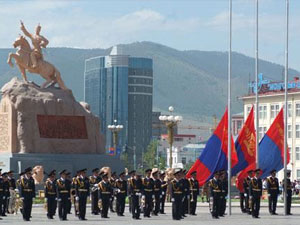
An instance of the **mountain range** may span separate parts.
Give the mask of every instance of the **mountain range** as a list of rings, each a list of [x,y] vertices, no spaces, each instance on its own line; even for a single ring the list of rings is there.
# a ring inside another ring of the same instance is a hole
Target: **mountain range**
[[[153,74],[154,78],[153,99],[153,106],[155,111],[167,111],[169,105],[174,106],[176,112],[191,120],[196,120],[204,123],[212,120],[213,115],[221,116],[227,104],[227,82],[228,52],[188,50],[182,51],[156,43],[150,42],[136,42],[129,44],[121,45],[124,54],[137,57],[147,57],[153,59]],[[67,87],[71,88],[75,96],[78,101],[84,101],[84,64],[85,60],[91,57],[107,55],[111,52],[111,48],[105,49],[86,49],[64,48],[49,48],[43,50],[45,59],[55,65],[60,71]],[[254,80],[254,66],[255,62],[254,58],[238,53],[232,52],[232,109],[233,113],[238,113],[243,111],[242,102],[237,98],[248,93],[248,86],[249,80]],[[15,49],[0,49],[0,86],[2,86],[13,77],[17,76],[21,78],[20,74],[16,67],[12,69],[7,65],[6,60],[9,52],[15,52]],[[259,60],[259,72],[273,80],[282,80],[284,66],[263,60]],[[28,74],[29,79],[39,83],[42,81],[37,74]],[[299,75],[300,73],[293,69],[289,69],[289,76],[292,77]]]

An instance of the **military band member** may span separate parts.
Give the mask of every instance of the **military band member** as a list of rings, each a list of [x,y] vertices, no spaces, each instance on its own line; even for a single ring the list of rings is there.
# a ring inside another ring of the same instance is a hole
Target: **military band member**
[[[99,197],[98,196],[98,184],[101,180],[100,176],[99,175],[99,168],[96,168],[92,170],[92,176],[89,177],[90,186],[91,190],[91,213],[95,215],[99,215],[100,210],[98,206]]]
[[[1,172],[1,168],[0,171],[0,215],[1,217],[4,203],[5,190],[4,188],[5,186],[4,182]]]
[[[60,179],[57,179],[56,182],[57,194],[58,208],[58,212],[60,220],[67,220],[68,207],[68,203],[70,196],[70,187],[69,187],[67,182],[66,181],[66,170],[64,170],[59,173],[60,175]]]
[[[181,175],[181,171],[179,170],[180,171],[175,171],[174,175],[175,177],[171,182],[171,192],[172,210],[172,216],[173,220],[178,220],[182,219],[182,201],[184,188],[183,186],[183,182],[180,181]]]
[[[220,202],[221,203],[220,207],[220,211],[219,216],[223,217],[225,215],[226,207],[226,200],[228,192],[228,182],[226,174],[227,174],[225,170],[222,170],[220,174],[221,191],[221,195]]]
[[[279,193],[279,183],[277,178],[276,177],[276,170],[272,170],[271,172],[271,176],[267,178],[267,188],[268,192],[269,208],[269,213],[272,215],[278,215],[276,212],[277,200]]]
[[[70,187],[70,191],[69,195],[70,195],[67,202],[67,214],[71,214],[72,202],[71,195],[71,191],[72,181],[71,174],[72,173],[68,172],[66,174],[66,184],[69,189]]]
[[[109,218],[108,215],[108,210],[110,206],[111,199],[113,192],[113,190],[109,181],[108,174],[106,173],[104,173],[102,177],[102,181],[98,184],[99,196],[99,198],[101,201],[102,206],[101,215],[102,218]]]
[[[33,198],[35,198],[35,185],[34,181],[32,177],[32,168],[30,167],[24,170],[25,173],[23,177],[21,178],[20,187],[20,196],[23,202],[23,220],[26,221],[30,221],[31,215],[32,206],[33,202]]]
[[[262,194],[262,182],[261,178],[259,178],[261,169],[257,169],[253,172],[255,172],[255,176],[251,179],[250,188],[250,198],[252,202],[252,208],[251,206],[252,216],[254,218],[259,218],[260,202],[260,201]]]
[[[141,176],[137,174],[136,173],[135,171],[131,171],[132,173],[130,174],[135,176],[133,177],[131,177],[128,181],[128,192],[131,197],[131,208],[132,218],[135,219],[139,220],[140,219],[140,215],[141,209],[140,201],[142,194],[142,188],[143,188]]]
[[[161,172],[160,176],[161,186],[161,191],[160,208],[160,214],[165,214],[164,210],[166,197],[167,193],[168,183],[169,182],[165,181],[165,172]]]
[[[116,172],[113,172],[111,175],[111,179],[110,177],[109,181],[111,185],[112,189],[115,189],[116,182],[115,184],[117,177]],[[114,213],[115,212],[114,208],[114,204],[116,192],[115,194],[114,190],[110,200],[110,206],[109,204],[110,211]]]
[[[75,176],[72,178],[71,187],[70,193],[71,195],[71,201],[73,202],[74,206],[75,217],[76,216],[78,216],[79,215],[78,210],[79,206],[78,208],[79,203],[76,200],[76,193],[75,189],[77,181],[77,178],[79,178],[80,172],[81,171],[77,171]]]
[[[128,178],[128,183],[127,181],[128,185],[128,189],[129,191],[130,181],[130,180],[135,178],[136,172],[137,171],[133,170],[131,171],[127,174],[131,177]],[[132,207],[132,201],[131,197],[132,193],[128,192],[129,209],[129,212],[132,213],[131,211]]]
[[[187,172],[186,170],[182,170],[181,173],[182,176],[180,180],[183,184],[184,189],[183,192],[183,196],[182,213],[182,217],[186,217],[185,213],[186,214],[190,213],[189,212],[189,208],[190,204],[189,206],[190,199],[189,199],[190,197],[189,182],[187,178],[186,177],[186,172]]]
[[[124,216],[125,204],[125,202],[127,194],[127,182],[125,179],[125,172],[121,172],[119,175],[119,179],[116,180],[116,186],[117,190],[116,199],[116,207],[117,215],[120,216]]]
[[[88,220],[85,218],[86,214],[86,207],[87,199],[89,195],[89,191],[90,187],[89,180],[86,176],[86,170],[88,169],[84,169],[80,170],[80,175],[77,179],[75,187],[75,192],[76,196],[75,200],[79,203],[78,214],[79,219],[82,220]]]
[[[220,198],[221,200],[221,190],[222,192],[221,184],[219,178],[219,172],[215,172],[214,175],[214,176],[209,182],[210,192],[210,196],[212,199],[212,206],[211,210],[212,216],[213,218],[218,219],[220,214],[220,209],[221,203]]]
[[[3,217],[6,217],[6,213],[8,209],[8,202],[10,194],[9,191],[9,185],[7,173],[3,173],[2,176],[2,177],[4,184],[3,191],[4,189],[3,204],[2,212],[1,216]]]
[[[15,171],[11,171],[7,172],[8,177],[7,175],[9,187],[9,197],[7,203],[8,206],[11,197],[10,194],[11,191],[15,191],[16,187],[16,181],[13,176],[13,172]],[[7,212],[8,213],[11,213],[9,212],[8,211],[7,209]]]
[[[44,186],[45,194],[45,200],[47,204],[47,215],[48,219],[53,219],[54,214],[55,215],[57,204],[57,200],[56,202],[57,196],[57,191],[55,179],[56,174],[54,170],[48,174],[48,177],[45,183],[45,188]]]
[[[292,195],[292,184],[290,179],[291,173],[291,172],[289,169],[287,172],[287,187],[286,191],[287,197],[286,195],[287,201],[286,214],[288,215],[292,215],[291,211]],[[282,182],[283,186],[283,190],[285,191],[285,182],[284,178]]]
[[[251,214],[250,196],[250,189],[249,191],[251,181],[253,174],[253,170],[249,170],[247,171],[248,175],[245,179],[244,177],[243,183],[243,187],[244,191],[243,196],[244,194],[243,198],[244,197],[245,206],[246,207],[242,208],[242,211],[247,213],[250,214]]]
[[[198,172],[194,171],[191,174],[191,178],[189,179],[190,191],[190,215],[196,215],[197,200],[199,193],[199,185],[198,181],[196,177],[197,177],[197,173]]]
[[[144,217],[146,217],[150,218],[150,213],[152,209],[153,200],[154,196],[153,187],[154,189],[154,183],[152,178],[150,177],[151,175],[152,170],[151,169],[147,169],[145,172],[146,174],[145,178],[142,179],[143,183],[143,194],[142,198],[143,198],[145,203],[144,206]]]
[[[153,182],[154,184],[153,188],[154,192],[154,205],[153,214],[154,216],[158,216],[159,211],[160,207],[160,201],[162,192],[161,189],[161,182],[159,178],[159,171],[155,171],[152,175],[154,180]]]

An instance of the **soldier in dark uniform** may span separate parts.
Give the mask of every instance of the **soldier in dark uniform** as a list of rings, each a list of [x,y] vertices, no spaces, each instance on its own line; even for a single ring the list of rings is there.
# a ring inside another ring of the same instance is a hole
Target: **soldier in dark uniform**
[[[6,213],[8,209],[8,202],[10,194],[9,189],[9,185],[7,173],[3,173],[2,175],[3,183],[4,181],[3,190],[4,190],[3,203],[2,213],[1,216],[6,217]]]
[[[96,168],[92,170],[93,175],[89,177],[90,186],[91,190],[91,213],[95,215],[99,215],[100,210],[98,206],[99,197],[98,196],[98,184],[101,180],[100,176],[99,175],[99,168]]]
[[[16,182],[14,178],[13,177],[13,172],[15,171],[9,171],[8,173],[7,171],[8,178],[9,188],[10,192],[11,190],[14,191],[16,188]],[[9,191],[9,197],[7,201],[7,206],[9,203],[9,202],[11,195],[10,197],[10,193]],[[7,209],[7,213],[9,213],[8,211]]]
[[[135,219],[139,220],[140,218],[141,207],[140,204],[140,200],[142,193],[142,187],[143,189],[142,181],[141,177],[134,171],[134,172],[130,174],[135,176],[128,179],[128,192],[131,197],[131,208],[132,218]]]
[[[66,179],[65,181],[68,188],[70,188],[70,191],[67,203],[67,214],[71,214],[72,202],[71,195],[71,191],[72,181],[71,174],[72,173],[68,172],[66,174]]]
[[[131,171],[127,174],[131,177],[129,177],[127,183],[128,181],[128,189],[129,191],[129,187],[131,179],[134,179],[135,177],[136,171],[134,170]],[[132,201],[131,197],[132,193],[129,192],[128,194],[129,208],[129,212],[132,213],[131,211],[132,207]]]
[[[292,215],[291,211],[292,195],[292,184],[290,178],[291,172],[289,169],[287,172],[287,194],[286,199],[287,197],[287,203],[286,214],[288,215]],[[285,182],[284,178],[282,182],[283,186],[283,190],[285,190]]]
[[[228,182],[226,174],[227,176],[227,174],[225,170],[222,170],[220,174],[221,191],[221,195],[220,202],[221,203],[220,208],[219,216],[223,217],[225,215],[226,207],[226,200],[228,192]]]
[[[177,170],[179,171],[175,171],[174,175],[175,177],[171,182],[171,192],[172,210],[172,216],[173,220],[178,220],[182,219],[182,201],[184,188],[183,186],[183,182],[180,181],[181,175],[181,170]]]
[[[154,183],[152,178],[150,177],[151,175],[152,170],[151,169],[147,169],[145,172],[146,174],[145,178],[142,179],[143,183],[143,194],[142,198],[143,198],[145,203],[144,206],[144,217],[146,217],[150,218],[150,213],[152,209],[154,194],[153,190],[154,186]]]
[[[251,179],[250,188],[250,198],[252,202],[252,207],[251,209],[253,218],[259,218],[260,202],[260,201],[262,194],[262,182],[261,178],[259,178],[261,169],[256,169],[255,172],[255,176]]]
[[[247,170],[248,176],[249,177],[244,178],[243,183],[243,187],[244,191],[243,195],[245,204],[245,206],[246,207],[242,208],[242,212],[248,212],[246,213],[251,214],[250,197],[250,191],[249,189],[251,181],[253,174],[253,170],[249,170],[248,172]]]
[[[55,215],[57,204],[57,200],[56,202],[57,196],[57,191],[55,179],[56,174],[54,170],[48,174],[48,177],[45,183],[45,188],[44,186],[45,192],[45,199],[47,202],[47,215],[48,219],[53,219],[54,214]]]
[[[89,195],[89,189],[90,187],[89,180],[86,176],[86,170],[88,169],[83,169],[80,171],[80,175],[77,179],[77,181],[75,187],[76,200],[79,204],[79,210],[78,208],[79,218],[81,220],[88,220],[85,218],[86,212],[86,207],[87,199]]]
[[[168,183],[169,182],[165,181],[165,172],[161,172],[160,176],[161,186],[161,192],[160,207],[160,211],[159,209],[160,214],[165,214],[164,210],[166,197],[168,185]]]
[[[159,211],[160,207],[160,201],[162,192],[161,187],[161,182],[158,175],[159,171],[155,171],[152,175],[154,180],[154,200],[155,204],[154,205],[153,214],[154,216],[158,216]]]
[[[5,190],[5,183],[3,177],[3,175],[1,173],[1,168],[0,170],[0,216],[2,216],[4,207]]]
[[[25,175],[21,178],[20,187],[20,196],[23,201],[23,220],[26,221],[30,221],[31,215],[32,206],[33,202],[33,198],[35,198],[35,185],[34,181],[32,177],[32,168],[30,167],[24,170]]]
[[[74,206],[75,217],[76,215],[77,217],[79,213],[78,212],[78,205],[79,205],[77,201],[76,200],[76,194],[75,187],[77,182],[77,178],[79,178],[80,172],[81,171],[77,171],[75,176],[72,178],[71,187],[71,199],[72,197],[71,201],[73,202]]]
[[[115,184],[117,177],[116,172],[113,172],[111,175],[111,179],[110,177],[109,181],[113,190],[115,189],[115,185],[117,184]],[[110,200],[110,206],[109,204],[110,211],[114,213],[115,212],[114,208],[114,204],[116,192],[115,194],[114,190]]]
[[[214,177],[209,181],[210,193],[210,198],[212,198],[212,204],[211,209],[212,217],[216,219],[218,219],[220,214],[220,209],[221,203],[220,198],[221,200],[222,191],[221,184],[219,178],[219,173],[218,171],[214,173]]]
[[[61,178],[56,180],[57,195],[58,207],[58,212],[60,220],[67,220],[68,206],[68,199],[70,195],[70,187],[66,181],[66,170],[64,170],[59,173],[61,177],[59,177]]]
[[[119,175],[119,179],[116,180],[116,186],[117,190],[116,199],[116,207],[117,215],[120,216],[124,216],[125,204],[125,202],[127,194],[127,182],[125,179],[125,172],[121,172]]]
[[[276,177],[276,170],[273,170],[269,173],[271,173],[271,176],[267,178],[267,188],[268,192],[269,208],[269,213],[272,215],[278,215],[276,212],[277,200],[279,193],[279,183],[277,178]]]
[[[199,185],[198,181],[196,177],[197,177],[197,172],[195,171],[194,170],[191,174],[191,178],[189,179],[190,191],[190,215],[196,215],[197,200],[199,193]]]
[[[109,181],[108,174],[106,173],[104,173],[102,177],[102,181],[98,184],[99,196],[100,201],[101,199],[102,204],[101,217],[104,218],[109,218],[108,215],[108,211],[110,204],[111,199],[113,190]]]
[[[180,182],[184,183],[183,184],[184,189],[183,192],[183,196],[182,211],[181,215],[182,217],[186,217],[186,215],[184,215],[189,213],[190,192],[189,187],[189,182],[187,178],[185,177],[186,173],[186,170],[181,170],[181,177]]]

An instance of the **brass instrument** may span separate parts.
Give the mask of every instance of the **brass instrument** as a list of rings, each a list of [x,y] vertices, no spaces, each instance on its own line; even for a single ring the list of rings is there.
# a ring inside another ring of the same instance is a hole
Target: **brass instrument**
[[[10,196],[8,204],[8,211],[10,214],[14,214],[16,211],[15,207],[16,208],[17,195],[16,191],[10,188],[9,190],[10,194]]]
[[[102,199],[99,199],[98,202],[98,206],[100,211],[102,211],[103,208]]]

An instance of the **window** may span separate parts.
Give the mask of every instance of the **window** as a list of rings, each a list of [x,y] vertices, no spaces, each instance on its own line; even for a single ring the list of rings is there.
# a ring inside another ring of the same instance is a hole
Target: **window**
[[[300,103],[297,103],[296,106],[296,117],[300,117]]]
[[[292,117],[293,114],[292,105],[290,102],[288,105],[288,117]]]
[[[267,128],[265,127],[259,127],[259,140],[261,140],[266,132],[267,130]]]
[[[242,127],[242,121],[238,120],[240,121],[237,121],[237,131],[241,131],[240,130]]]
[[[300,179],[300,170],[297,170],[297,179]]]
[[[246,111],[248,112],[246,113],[247,115],[248,116],[250,112],[252,107],[251,106],[247,106]]]
[[[185,165],[186,163],[186,157],[182,157],[182,164]]]
[[[296,132],[296,138],[300,138],[300,124],[296,124],[296,130],[295,128]]]
[[[292,138],[292,125],[288,125],[288,138]]]
[[[266,119],[267,117],[267,106],[265,105],[263,106],[259,106],[259,118],[262,119]]]
[[[271,118],[275,118],[279,112],[279,105],[277,104],[275,105],[271,105]]]
[[[296,160],[299,161],[300,159],[300,147],[296,147],[295,149],[296,155]]]

